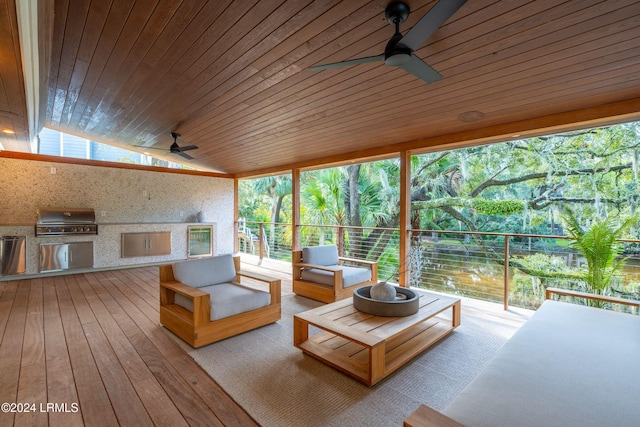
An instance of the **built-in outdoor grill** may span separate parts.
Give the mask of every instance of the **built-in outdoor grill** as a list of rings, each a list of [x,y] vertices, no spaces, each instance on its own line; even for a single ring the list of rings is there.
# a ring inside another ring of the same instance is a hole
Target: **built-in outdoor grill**
[[[47,208],[37,210],[37,223],[35,229],[35,236],[42,236],[79,235],[94,235],[98,234],[98,226],[95,219],[95,211],[92,209],[67,209]]]

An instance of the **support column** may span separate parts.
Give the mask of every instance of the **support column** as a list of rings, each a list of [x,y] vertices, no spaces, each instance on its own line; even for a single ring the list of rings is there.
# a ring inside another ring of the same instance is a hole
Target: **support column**
[[[410,219],[411,205],[411,153],[403,150],[400,154],[400,202],[399,235],[399,260],[400,264],[399,279],[400,286],[409,287],[410,283],[410,233],[411,223]]]
[[[300,243],[300,233],[299,229],[300,223],[300,169],[293,169],[291,174],[292,190],[292,251],[296,251],[301,250]]]
[[[239,186],[239,181],[236,177],[234,180],[233,210],[234,220],[234,229],[233,234],[234,242],[233,247],[234,253],[238,253],[239,251],[238,220],[239,222],[239,208],[238,210],[239,203],[238,198],[239,190],[238,192]]]

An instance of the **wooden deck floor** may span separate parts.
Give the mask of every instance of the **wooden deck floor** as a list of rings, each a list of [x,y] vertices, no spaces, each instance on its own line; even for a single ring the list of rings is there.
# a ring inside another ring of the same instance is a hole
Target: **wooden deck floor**
[[[257,425],[253,419],[226,394],[182,349],[159,324],[157,267],[138,268],[13,281],[0,283],[0,403],[9,404],[9,413],[5,404],[0,414],[0,426],[35,426],[124,425],[139,426],[151,425],[166,426],[195,425],[212,426],[246,426]]]
[[[173,426],[188,425],[223,426],[250,426],[258,424],[172,339],[171,333],[159,325],[158,267],[138,268],[0,282],[0,403],[15,404],[9,409],[21,412],[0,412],[0,426],[144,425]],[[282,279],[282,295],[291,294],[291,267],[288,263],[242,255],[242,268]],[[463,301],[463,311],[475,311],[498,322],[520,325],[532,314],[527,309],[503,311],[499,305],[475,300]]]

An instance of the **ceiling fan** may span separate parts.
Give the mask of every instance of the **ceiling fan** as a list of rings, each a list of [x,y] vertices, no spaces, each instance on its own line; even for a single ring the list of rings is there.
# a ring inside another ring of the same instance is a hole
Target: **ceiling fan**
[[[185,153],[185,151],[193,150],[198,148],[197,146],[193,145],[186,146],[182,147],[178,146],[177,140],[180,135],[174,132],[171,132],[171,136],[175,139],[169,150],[170,153],[177,154],[187,159],[191,160],[193,157]]]
[[[185,152],[191,150],[198,149],[198,146],[192,145],[181,147],[177,144],[177,139],[181,136],[175,132],[171,132],[171,135],[174,139],[174,143],[170,146],[169,151],[170,153],[177,154],[181,156],[186,159],[191,160],[194,158]],[[153,147],[147,147],[141,146],[139,147],[147,149],[149,148],[161,150],[166,150],[162,149]]]
[[[440,0],[403,36],[400,32],[400,25],[409,17],[410,9],[405,2],[392,2],[386,7],[385,14],[386,19],[390,24],[395,25],[395,33],[386,46],[384,53],[379,55],[354,59],[310,67],[310,70],[315,71],[378,61],[384,61],[386,65],[399,67],[429,83],[434,82],[442,78],[441,74],[412,53],[421,47],[427,39],[463,5],[468,0]]]

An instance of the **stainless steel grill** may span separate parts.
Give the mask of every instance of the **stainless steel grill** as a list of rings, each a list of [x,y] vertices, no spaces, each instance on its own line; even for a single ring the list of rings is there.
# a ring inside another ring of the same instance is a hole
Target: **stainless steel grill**
[[[77,208],[73,209],[55,208],[47,208],[45,209],[38,209],[37,214],[37,221],[35,229],[35,236],[42,236],[77,235],[94,235],[98,234],[98,226],[95,221],[95,212],[93,209]]]

